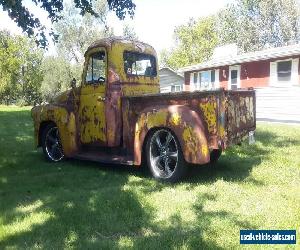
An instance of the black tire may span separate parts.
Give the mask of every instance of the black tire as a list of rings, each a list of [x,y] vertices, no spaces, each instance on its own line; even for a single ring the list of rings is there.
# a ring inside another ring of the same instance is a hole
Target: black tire
[[[222,153],[222,150],[220,149],[215,149],[211,151],[210,156],[210,164],[214,166],[215,166],[215,165],[219,159]]]
[[[51,123],[47,125],[42,133],[42,146],[44,155],[46,159],[47,160],[51,162],[58,162],[64,159],[65,157],[63,151],[59,133],[58,128],[54,123]]]
[[[184,159],[180,145],[175,135],[169,130],[163,128],[153,131],[147,140],[145,149],[146,159],[147,165],[153,177],[158,180],[163,181],[174,183],[178,181],[185,175],[187,168],[186,163]]]

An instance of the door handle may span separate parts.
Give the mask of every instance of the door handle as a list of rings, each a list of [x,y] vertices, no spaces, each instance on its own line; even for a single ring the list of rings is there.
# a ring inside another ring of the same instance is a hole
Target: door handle
[[[97,100],[100,101],[105,101],[107,99],[105,97],[99,96],[98,96]]]

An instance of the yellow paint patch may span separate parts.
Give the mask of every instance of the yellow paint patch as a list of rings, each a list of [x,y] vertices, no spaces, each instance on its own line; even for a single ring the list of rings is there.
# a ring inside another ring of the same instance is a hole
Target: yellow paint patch
[[[185,128],[183,132],[183,140],[187,143],[192,140],[193,136],[193,132],[191,127],[189,126],[185,127]]]
[[[135,85],[123,85],[122,89],[124,96],[137,96],[143,94],[155,94],[159,93],[159,86],[157,85],[138,84],[137,84]]]
[[[201,151],[203,156],[204,154],[205,158],[208,154],[209,153],[209,149],[208,149],[207,145],[201,145]]]
[[[214,133],[216,132],[217,124],[217,117],[216,108],[217,106],[215,96],[214,98],[210,98],[209,101],[201,103],[200,104],[200,108],[202,111],[204,115],[205,119],[205,121],[207,124],[208,129],[209,133]]]
[[[219,127],[219,135],[222,139],[225,135],[225,130],[222,124],[220,124]]]
[[[172,125],[178,126],[180,124],[181,120],[181,115],[180,117],[179,113],[175,112],[177,113],[174,113],[171,115],[170,122]]]
[[[163,110],[161,111],[151,113],[147,113],[147,125],[148,129],[158,126],[166,126],[168,113],[168,112]]]

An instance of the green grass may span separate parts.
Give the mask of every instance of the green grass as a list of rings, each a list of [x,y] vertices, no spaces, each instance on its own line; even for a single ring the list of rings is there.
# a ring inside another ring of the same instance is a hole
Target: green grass
[[[181,183],[174,185],[159,183],[135,168],[116,166],[104,166],[100,164],[71,160],[56,164],[46,163],[40,150],[36,151],[33,146],[33,128],[29,108],[21,108],[0,106],[0,248],[45,248],[49,249],[66,248],[96,249],[105,248],[130,248],[147,249],[180,248],[186,249],[195,248],[209,249],[239,248],[239,229],[297,229],[298,247],[299,249],[300,206],[300,126],[258,124],[256,136],[257,144],[236,146],[227,151],[218,162],[216,170],[212,170],[207,166],[192,166],[189,174]]]

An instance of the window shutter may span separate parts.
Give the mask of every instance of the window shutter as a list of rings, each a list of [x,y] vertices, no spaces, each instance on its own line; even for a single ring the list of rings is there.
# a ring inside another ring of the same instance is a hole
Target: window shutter
[[[276,84],[277,82],[277,63],[275,62],[271,62],[270,65],[270,80],[269,84],[272,85]]]
[[[298,84],[299,77],[298,76],[299,73],[298,72],[299,62],[299,58],[296,58],[292,60],[292,68],[291,83],[296,85],[297,84]]]
[[[219,88],[220,87],[219,84],[219,69],[216,69],[215,72],[215,88]]]
[[[194,84],[194,73],[190,73],[190,91],[193,91],[194,90],[194,86],[193,88]]]

